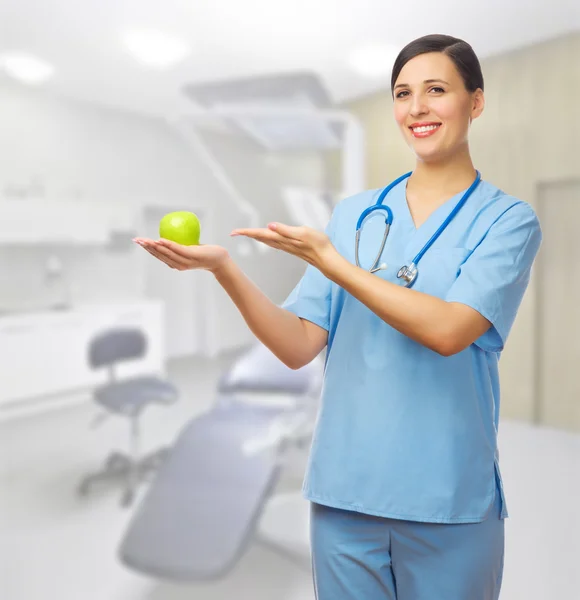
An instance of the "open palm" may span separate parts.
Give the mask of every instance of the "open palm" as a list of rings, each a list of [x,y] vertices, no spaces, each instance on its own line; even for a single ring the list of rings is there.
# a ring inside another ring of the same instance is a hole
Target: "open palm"
[[[226,249],[217,245],[197,245],[187,246],[179,244],[169,240],[163,239],[156,240],[137,237],[133,241],[147,250],[152,255],[172,268],[179,270],[188,270],[197,269],[212,270],[220,266],[229,256]]]

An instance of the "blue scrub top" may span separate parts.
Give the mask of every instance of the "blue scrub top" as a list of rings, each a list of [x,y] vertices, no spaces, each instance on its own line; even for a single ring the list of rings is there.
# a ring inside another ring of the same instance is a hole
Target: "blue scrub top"
[[[303,489],[306,498],[316,503],[390,518],[439,523],[462,523],[483,521],[493,506],[497,487],[502,495],[502,517],[508,517],[498,460],[497,437],[500,395],[498,361],[526,289],[542,235],[537,217],[530,205],[507,194],[482,180],[457,215],[419,262],[419,273],[413,289],[453,302],[469,305],[488,319],[493,326],[466,350],[446,358],[401,334],[310,264],[282,307],[329,331],[322,397]],[[384,202],[393,210],[393,222],[381,261],[388,267],[374,275],[402,285],[395,275],[402,265],[408,265],[461,198],[461,192],[434,211],[426,222],[416,229],[407,205],[405,179],[391,190]],[[339,253],[353,263],[356,221],[363,210],[376,202],[381,190],[370,190],[345,199],[336,206],[326,231]],[[368,269],[376,256],[385,228],[381,211],[364,223],[359,252],[361,267]]]

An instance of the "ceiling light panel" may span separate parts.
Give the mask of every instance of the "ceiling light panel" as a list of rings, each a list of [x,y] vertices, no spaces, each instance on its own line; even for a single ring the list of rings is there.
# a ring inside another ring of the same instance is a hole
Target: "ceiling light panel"
[[[190,54],[191,50],[190,46],[183,40],[177,37],[156,30],[148,29],[141,30],[133,30],[126,33],[124,37],[124,42],[125,46],[131,55],[142,64],[149,67],[159,69],[164,69],[172,67],[182,61]]]
[[[54,75],[55,68],[47,62],[30,54],[21,52],[13,52],[11,53],[6,53],[0,56],[0,67],[11,77],[27,85],[39,85],[44,83]]]

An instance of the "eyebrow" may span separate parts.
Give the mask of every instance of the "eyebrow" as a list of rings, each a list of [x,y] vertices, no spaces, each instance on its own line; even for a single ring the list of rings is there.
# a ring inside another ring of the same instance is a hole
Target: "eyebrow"
[[[451,85],[449,83],[441,79],[427,79],[429,80],[424,80],[423,84],[438,83],[443,83],[447,85]],[[402,87],[410,87],[409,84],[403,83],[396,85],[394,89],[396,89]]]

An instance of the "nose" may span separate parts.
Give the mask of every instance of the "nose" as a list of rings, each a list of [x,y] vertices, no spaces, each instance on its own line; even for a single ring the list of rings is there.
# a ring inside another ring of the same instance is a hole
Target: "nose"
[[[422,94],[417,94],[413,96],[410,108],[410,114],[414,117],[426,114],[428,113],[428,108],[424,98]]]

